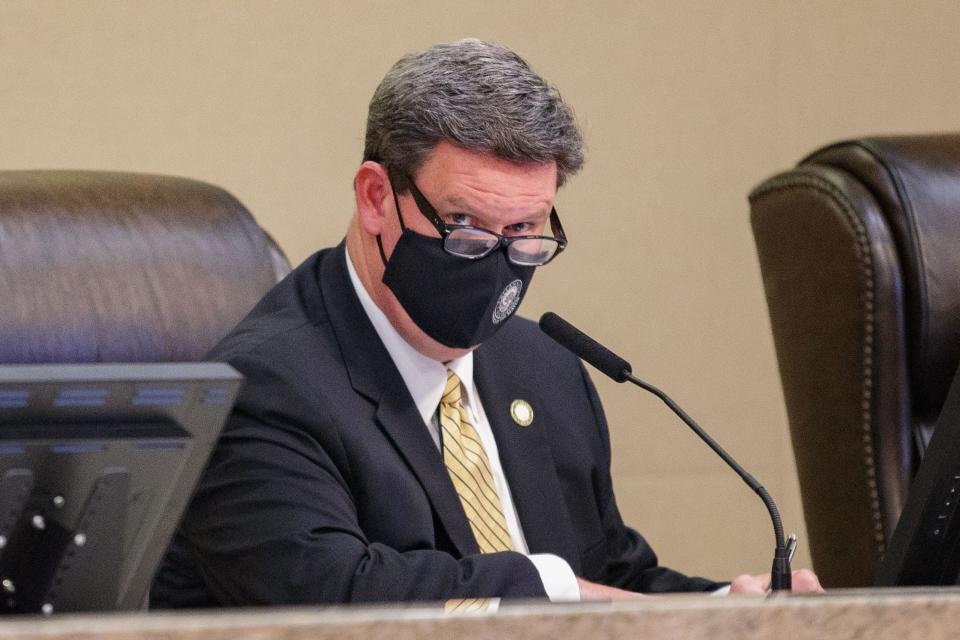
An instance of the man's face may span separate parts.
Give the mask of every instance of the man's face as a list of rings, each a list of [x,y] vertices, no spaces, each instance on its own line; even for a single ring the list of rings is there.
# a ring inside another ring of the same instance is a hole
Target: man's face
[[[447,224],[469,225],[486,229],[505,236],[550,234],[548,221],[556,193],[556,163],[520,165],[482,153],[465,150],[448,143],[440,143],[413,178],[417,186]],[[372,274],[381,307],[404,338],[422,353],[439,360],[449,360],[465,353],[470,349],[454,349],[441,345],[424,334],[413,322],[393,295],[382,282],[383,265]],[[412,195],[408,192],[398,196],[400,213],[407,228],[422,235],[440,237],[435,228],[420,212]],[[402,232],[396,210],[384,216],[381,238],[388,260]],[[386,206],[394,210],[392,197]]]
[[[483,228],[507,236],[544,234],[556,192],[556,163],[520,165],[485,154],[465,150],[445,142],[438,145],[430,157],[413,178],[418,188],[448,224],[468,225]],[[418,210],[416,202],[409,192],[399,196],[400,212],[407,227],[424,235],[439,236],[434,228]],[[399,236],[400,228],[398,220],[391,239],[395,241]]]

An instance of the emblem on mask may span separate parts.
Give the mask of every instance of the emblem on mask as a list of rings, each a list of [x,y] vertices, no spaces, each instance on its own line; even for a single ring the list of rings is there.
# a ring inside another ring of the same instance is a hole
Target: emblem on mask
[[[492,320],[495,325],[510,317],[518,305],[523,284],[520,279],[516,279],[508,284],[501,294],[493,311]]]

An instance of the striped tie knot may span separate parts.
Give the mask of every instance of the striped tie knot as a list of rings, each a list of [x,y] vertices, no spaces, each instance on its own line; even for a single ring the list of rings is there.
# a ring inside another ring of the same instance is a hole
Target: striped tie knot
[[[448,369],[447,372],[447,380],[443,391],[443,395],[441,399],[441,404],[445,404],[451,406],[458,405],[462,406],[461,393],[461,382],[456,373]]]

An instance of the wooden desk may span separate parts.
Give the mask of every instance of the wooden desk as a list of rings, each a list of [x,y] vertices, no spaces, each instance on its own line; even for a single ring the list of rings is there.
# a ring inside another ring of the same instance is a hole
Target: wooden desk
[[[515,604],[493,614],[444,616],[438,608],[408,607],[287,608],[176,613],[87,615],[10,618],[0,622],[0,638],[22,640],[162,640],[312,640],[503,639],[507,638],[600,640],[616,638],[645,639],[703,638],[713,640],[767,638],[786,638],[790,640],[859,638],[909,640],[956,639],[960,634],[960,589],[917,591],[840,591],[820,596],[788,596],[767,600],[749,597],[666,596],[630,602],[571,605]]]

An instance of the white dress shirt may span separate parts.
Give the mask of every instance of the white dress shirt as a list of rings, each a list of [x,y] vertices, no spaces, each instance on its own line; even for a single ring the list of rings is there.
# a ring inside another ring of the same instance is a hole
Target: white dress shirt
[[[447,378],[447,369],[452,370],[460,378],[463,389],[463,404],[481,440],[488,458],[512,542],[513,550],[525,554],[537,569],[549,599],[555,602],[580,601],[580,592],[576,577],[568,563],[555,554],[530,554],[500,461],[497,446],[474,383],[473,352],[446,363],[428,358],[409,345],[400,335],[369,295],[356,273],[348,252],[346,262],[351,281],[363,308],[403,379],[435,444],[440,448],[440,436],[437,412]]]

